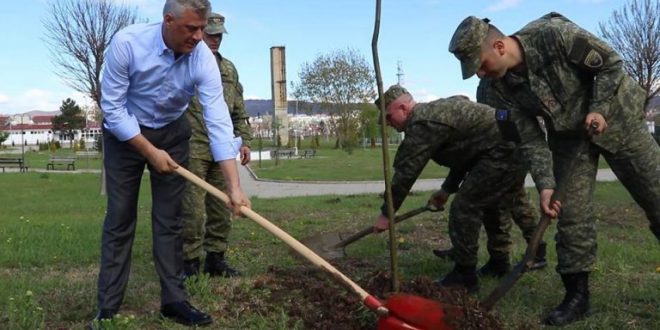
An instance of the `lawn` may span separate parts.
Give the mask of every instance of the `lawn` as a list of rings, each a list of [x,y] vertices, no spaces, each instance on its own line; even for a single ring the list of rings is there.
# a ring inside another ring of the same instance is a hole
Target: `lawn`
[[[316,157],[307,159],[297,157],[280,159],[278,163],[273,160],[264,160],[260,162],[257,157],[251,161],[250,167],[259,178],[264,179],[291,181],[350,181],[383,180],[382,148],[362,148],[356,149],[350,154],[342,150],[327,145],[317,150]],[[425,179],[436,178],[444,178],[448,173],[448,168],[439,166],[430,160],[419,178]],[[396,153],[396,146],[392,146],[389,150],[390,163],[393,163]],[[599,164],[599,169],[610,168],[602,158]]]
[[[315,157],[302,159],[298,157],[280,159],[277,166],[274,160],[266,160],[259,162],[257,158],[252,160],[250,167],[259,178],[266,179],[292,181],[360,181],[383,180],[382,148],[374,148],[356,149],[350,154],[342,150],[329,148],[318,149]],[[419,178],[441,178],[447,175],[449,169],[429,163]],[[394,160],[396,149],[392,147],[389,152],[390,164]]]
[[[383,172],[382,151],[381,147],[373,148],[357,148],[350,154],[340,149],[335,149],[329,141],[317,149],[315,158],[304,158],[296,157],[280,159],[277,163],[273,160],[260,160],[255,156],[249,166],[260,179],[291,181],[362,181],[383,180]],[[37,169],[44,170],[51,154],[49,151],[30,151],[25,153],[26,164],[33,170]],[[449,170],[445,167],[441,167],[430,161],[419,177],[423,179],[446,177]],[[99,170],[101,166],[101,158],[82,158],[76,159],[76,168],[80,170]],[[70,149],[58,149],[55,154],[61,156],[70,156],[74,154]],[[396,152],[396,145],[389,148],[390,164],[394,160]],[[20,157],[20,154],[8,154],[6,150],[0,150],[0,157]],[[605,160],[600,160],[599,169],[609,168]],[[301,148],[300,152],[309,148]],[[262,152],[269,152],[267,149]],[[252,151],[257,151],[256,147]]]
[[[0,321],[3,329],[84,329],[95,313],[95,293],[98,268],[100,231],[105,210],[105,198],[97,194],[99,181],[98,174],[7,173],[0,175]],[[295,257],[283,243],[248,219],[236,219],[228,253],[230,263],[245,274],[239,279],[202,278],[187,285],[194,305],[213,314],[215,322],[211,329],[332,329],[326,325],[309,326],[297,306],[310,306],[309,310],[334,314],[342,311],[315,308],[305,292],[314,289],[285,291],[278,290],[273,281],[287,278],[294,282],[312,276],[327,279],[326,274],[310,275],[308,264]],[[594,272],[591,286],[594,316],[566,328],[571,329],[655,329],[660,322],[660,250],[641,211],[618,182],[598,184],[596,194],[597,203],[599,257]],[[381,201],[377,195],[329,196],[252,200],[254,210],[299,239],[321,232],[339,230],[352,233],[370,224]],[[145,178],[138,209],[139,215],[129,286],[120,312],[125,316],[110,324],[112,329],[186,329],[158,317],[159,285],[151,255],[150,192]],[[492,312],[492,316],[500,320],[504,329],[539,329],[538,319],[561,300],[563,292],[560,280],[552,267],[556,260],[552,238],[554,225],[545,236],[549,243],[549,260],[551,267],[525,275]],[[433,257],[430,249],[448,246],[446,213],[422,214],[398,226],[401,245],[399,265],[404,280],[423,276],[437,278],[451,269],[451,263]],[[387,235],[370,235],[346,248],[351,259],[336,266],[361,284],[368,274],[389,269]],[[373,315],[356,302],[342,307],[354,310],[364,328],[371,328],[375,323]],[[418,194],[410,197],[404,204],[402,211],[423,205],[428,194]],[[519,258],[524,249],[518,229],[514,233],[514,258]],[[476,299],[485,297],[498,282],[485,279]],[[337,295],[352,296],[341,287],[336,288]],[[480,264],[488,260],[485,251],[480,250]]]

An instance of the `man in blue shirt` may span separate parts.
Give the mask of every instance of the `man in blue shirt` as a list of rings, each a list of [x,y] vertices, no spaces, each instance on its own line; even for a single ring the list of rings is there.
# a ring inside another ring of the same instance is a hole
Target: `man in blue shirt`
[[[191,130],[184,113],[193,94],[197,91],[208,130],[211,150],[214,160],[218,161],[225,177],[233,211],[238,215],[240,206],[251,206],[240,187],[235,160],[241,141],[233,136],[233,126],[224,100],[221,79],[214,56],[205,43],[200,43],[211,7],[209,0],[166,0],[162,22],[129,26],[115,34],[106,55],[106,64],[103,77],[101,105],[104,117],[104,165],[106,169],[108,204],[102,235],[101,264],[98,282],[98,314],[95,320],[110,319],[116,314],[122,302],[129,274],[131,250],[137,218],[137,204],[141,179],[146,164],[149,168],[153,203],[152,210],[153,251],[156,268],[161,284],[161,316],[188,325],[206,325],[212,322],[211,317],[188,304],[183,284],[183,271],[181,201],[185,186],[185,179],[172,173],[179,165],[187,163]]]

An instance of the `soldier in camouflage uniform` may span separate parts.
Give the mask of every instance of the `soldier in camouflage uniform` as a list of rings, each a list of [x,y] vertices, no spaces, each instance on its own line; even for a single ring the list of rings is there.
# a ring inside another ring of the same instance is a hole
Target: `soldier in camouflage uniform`
[[[501,214],[503,218],[497,223],[483,223],[487,234],[487,248],[492,259],[483,267],[478,271],[481,276],[485,275],[497,277],[501,277],[509,270],[510,266],[508,263],[504,266],[500,263],[490,261],[499,260],[494,256],[507,256],[507,261],[510,252],[511,242],[511,238],[510,233],[512,225],[512,220],[519,227],[525,240],[529,242],[536,228],[537,222],[539,215],[529,198],[525,189],[520,189],[516,195],[513,206],[509,209],[502,210]],[[528,270],[536,270],[545,268],[547,264],[546,258],[546,250],[547,246],[546,242],[540,241],[538,248],[537,253],[533,261],[529,266]],[[492,101],[487,99],[488,95],[484,86],[481,82],[477,91],[477,102],[487,104],[501,108],[503,108]],[[451,258],[452,248],[445,250],[437,249],[433,251],[436,256],[443,258]]]
[[[432,195],[430,201],[438,207],[443,207],[451,193],[456,193],[449,211],[449,232],[453,247],[454,269],[438,283],[444,286],[463,286],[471,293],[479,289],[476,270],[479,233],[482,222],[489,228],[500,227],[501,212],[511,208],[515,196],[523,189],[526,168],[520,158],[515,144],[503,140],[496,125],[493,109],[486,105],[473,102],[464,97],[456,96],[427,103],[415,103],[410,94],[402,87],[394,85],[384,95],[388,124],[398,130],[405,132],[405,137],[398,149],[394,162],[395,172],[392,179],[392,194],[394,210],[398,210],[419,175],[430,159],[440,165],[449,167],[450,171],[440,190]],[[388,229],[385,203],[374,225],[376,232]]]
[[[203,271],[211,276],[219,276],[230,277],[239,276],[240,272],[227,265],[225,258],[231,224],[230,213],[224,202],[208,194],[202,189],[193,184],[188,184],[183,201],[184,237],[184,270],[187,277],[199,274],[200,260],[206,251],[206,256]],[[238,79],[238,74],[233,63],[221,56],[218,50],[223,34],[227,32],[224,26],[225,17],[213,12],[209,17],[207,26],[204,31],[204,41],[215,54],[222,80],[225,102],[227,103],[234,127],[234,135],[241,138],[240,155],[241,164],[246,165],[250,160],[250,151],[251,131],[243,100],[243,89]],[[214,162],[210,153],[209,140],[200,105],[196,96],[191,103],[186,114],[192,129],[192,136],[190,140],[190,153],[189,170],[221,190],[225,190],[225,181],[218,164]]]
[[[476,73],[480,78],[488,77],[488,92],[491,98],[508,106],[497,111],[497,119],[504,135],[521,143],[524,155],[531,163],[531,173],[539,191],[542,211],[551,216],[556,216],[561,206],[556,239],[558,259],[557,271],[561,275],[566,291],[563,301],[546,317],[545,322],[550,325],[565,325],[581,319],[590,313],[588,281],[596,256],[596,237],[595,220],[592,202],[599,156],[603,156],[619,179],[646,213],[652,233],[660,240],[660,150],[649,135],[643,121],[644,91],[623,71],[621,58],[607,44],[558,13],[550,13],[530,23],[512,36],[506,36],[486,21],[470,16],[459,25],[450,43],[449,50],[461,61],[464,80]],[[557,180],[568,194],[560,203],[550,203]],[[542,116],[547,130],[547,143],[536,122],[536,116]],[[594,126],[593,135],[587,131]]]

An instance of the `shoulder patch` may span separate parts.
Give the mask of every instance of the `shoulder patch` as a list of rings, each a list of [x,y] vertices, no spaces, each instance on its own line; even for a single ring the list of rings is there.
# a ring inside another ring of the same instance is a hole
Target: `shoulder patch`
[[[606,60],[607,53],[592,43],[585,37],[581,36],[577,36],[572,47],[568,57],[571,62],[589,71],[594,72],[602,68]]]
[[[585,57],[583,64],[588,67],[595,69],[602,67],[603,63],[603,58],[600,53],[596,51],[592,48],[587,55]]]

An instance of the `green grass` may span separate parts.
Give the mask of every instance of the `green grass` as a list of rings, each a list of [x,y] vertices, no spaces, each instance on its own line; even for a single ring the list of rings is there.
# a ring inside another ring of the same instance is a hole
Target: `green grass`
[[[382,151],[381,147],[375,148],[356,149],[350,154],[339,149],[334,149],[329,146],[325,146],[318,150],[316,158],[306,159],[295,158],[289,159],[280,159],[277,165],[274,160],[264,160],[260,162],[256,156],[249,165],[259,178],[264,179],[292,181],[350,181],[383,180],[383,168]],[[444,178],[449,172],[447,168],[439,166],[430,160],[419,178],[425,179],[438,178]],[[389,149],[390,165],[396,156],[396,146]],[[610,168],[602,158],[599,164],[599,169]]]
[[[98,195],[99,177],[95,174],[64,175],[50,173],[0,174],[0,323],[3,329],[83,329],[94,316],[100,233],[105,210],[105,198]],[[566,329],[655,329],[660,322],[660,274],[655,269],[660,266],[660,250],[641,212],[619,183],[604,183],[597,186],[598,241],[599,256],[591,285],[594,316],[572,325]],[[255,278],[267,272],[268,266],[291,267],[300,263],[283,243],[248,219],[236,219],[228,255],[232,264],[244,272],[244,276],[236,280],[203,278],[189,287],[193,302],[203,310],[211,312],[216,320],[213,329],[303,329],[298,321],[277,305],[269,315],[251,311],[248,305],[234,305],[241,292],[249,292],[256,305],[266,292],[252,290]],[[377,195],[323,196],[277,199],[252,199],[253,209],[300,240],[314,233],[340,230],[351,233],[370,225],[381,202]],[[139,216],[129,285],[121,312],[125,316],[112,324],[113,329],[186,329],[158,317],[159,285],[152,261],[149,184],[145,177],[139,205]],[[552,238],[556,230],[553,225],[545,237],[550,242],[549,255],[550,267],[542,271],[526,274],[496,306],[493,313],[504,322],[505,329],[536,329],[540,318],[561,300],[563,292],[559,277],[552,268],[556,262]],[[448,246],[446,211],[434,214],[426,213],[400,225],[400,238],[409,249],[400,251],[400,266],[404,277],[421,276],[439,277],[453,266],[432,256],[430,249]],[[380,269],[388,269],[387,235],[371,235],[349,246],[346,251],[352,257],[367,260]],[[418,194],[408,197],[402,211],[423,205],[428,194]],[[513,234],[515,242],[514,256],[522,255],[524,246],[516,228]],[[493,280],[482,281],[481,299],[498,283]],[[487,261],[485,250],[480,249],[480,263]]]
[[[382,150],[380,146],[376,148],[357,148],[350,154],[340,149],[335,149],[329,140],[318,149],[316,158],[302,159],[296,157],[291,159],[283,158],[276,165],[274,160],[265,160],[259,161],[258,156],[251,160],[250,167],[259,178],[270,180],[295,181],[362,181],[383,180],[383,171]],[[45,169],[51,153],[47,151],[30,151],[25,153],[26,164],[32,169]],[[419,177],[425,179],[445,178],[449,171],[446,167],[441,167],[430,161]],[[78,158],[76,162],[76,168],[82,170],[100,170],[102,161],[100,158]],[[71,155],[75,154],[69,149],[58,149],[55,155]],[[396,145],[389,149],[390,165],[396,156]],[[602,158],[598,165],[600,169],[610,168]],[[15,157],[20,157],[20,154],[4,154],[0,149],[0,155]],[[300,150],[308,149],[306,142]]]
[[[31,172],[36,169],[45,170],[50,156],[53,155],[50,151],[25,151],[25,162]],[[76,169],[83,170],[91,169],[94,170],[100,170],[102,162],[100,156],[98,157],[85,157],[77,158],[75,163]],[[75,152],[70,149],[57,149],[54,154],[59,156],[74,156]],[[8,153],[7,150],[0,150],[0,157],[14,157],[21,158],[21,153]],[[58,165],[56,169],[59,170],[65,169],[66,166]]]
[[[302,159],[296,158],[289,159],[284,158],[276,165],[274,160],[261,161],[261,166],[258,159],[253,159],[249,167],[262,179],[306,181],[350,181],[383,180],[382,148],[376,148],[356,149],[350,154],[342,150],[329,148],[318,149],[315,158]],[[447,175],[449,169],[429,163],[419,178],[441,178]],[[394,160],[396,149],[389,149],[390,163]]]

